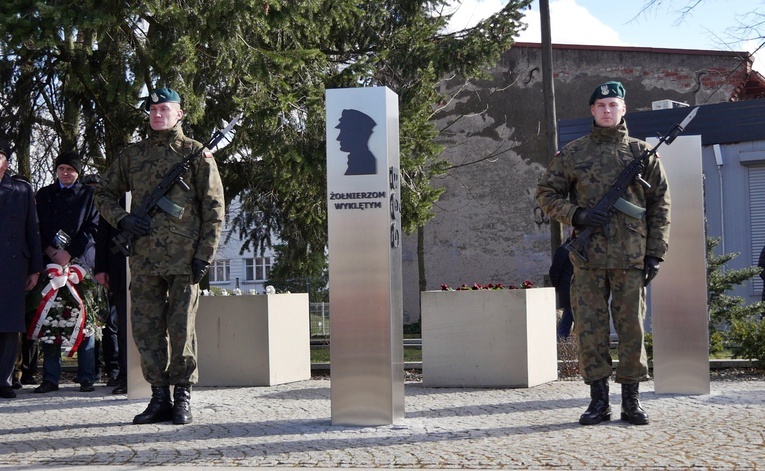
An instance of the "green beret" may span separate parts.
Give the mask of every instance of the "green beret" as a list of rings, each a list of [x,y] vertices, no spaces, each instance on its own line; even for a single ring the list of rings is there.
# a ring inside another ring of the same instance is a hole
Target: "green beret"
[[[623,85],[617,81],[611,81],[604,83],[595,88],[590,98],[589,104],[593,105],[596,99],[610,98],[611,97],[624,99],[626,95],[626,91]]]
[[[175,91],[169,88],[159,88],[150,93],[145,105],[145,109],[149,111],[151,104],[157,104],[170,102],[171,103],[180,103],[180,98],[179,94]]]

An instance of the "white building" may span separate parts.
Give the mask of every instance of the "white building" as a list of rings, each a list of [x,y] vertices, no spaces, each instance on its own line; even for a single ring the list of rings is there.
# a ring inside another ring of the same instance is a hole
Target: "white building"
[[[262,254],[253,251],[252,249],[242,252],[243,240],[233,228],[231,224],[240,209],[239,199],[234,199],[228,206],[226,213],[225,225],[215,259],[210,267],[209,276],[211,290],[224,289],[231,293],[235,288],[239,288],[245,295],[254,290],[259,294],[264,294],[267,280],[269,276],[271,267],[276,259],[273,250],[269,248]]]

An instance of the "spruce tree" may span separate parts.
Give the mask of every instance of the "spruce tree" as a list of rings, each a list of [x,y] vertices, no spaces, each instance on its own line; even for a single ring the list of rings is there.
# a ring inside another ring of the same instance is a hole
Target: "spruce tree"
[[[747,305],[742,297],[728,295],[728,291],[762,272],[760,267],[753,267],[731,270],[724,270],[724,265],[741,254],[737,252],[716,256],[713,251],[719,244],[721,239],[708,237],[706,241],[707,261],[708,304],[710,321],[710,354],[714,355],[729,349],[736,358],[759,359],[765,358],[765,325],[762,321],[762,315],[765,304],[760,301]]]

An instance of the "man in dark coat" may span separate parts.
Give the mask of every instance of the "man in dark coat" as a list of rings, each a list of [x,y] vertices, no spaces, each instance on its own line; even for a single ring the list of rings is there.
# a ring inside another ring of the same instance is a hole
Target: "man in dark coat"
[[[95,262],[94,275],[95,279],[109,291],[110,310],[114,310],[114,316],[116,336],[118,372],[112,394],[127,394],[127,388],[127,263],[127,259],[122,252],[113,250],[115,246],[113,239],[119,232],[102,217],[99,221],[99,228],[96,240]]]
[[[95,249],[95,238],[98,228],[99,215],[94,202],[94,191],[92,187],[82,184],[78,177],[82,169],[81,158],[77,152],[68,151],[60,153],[55,162],[57,178],[55,182],[40,189],[36,196],[37,211],[40,224],[41,246],[44,262],[65,266],[75,259],[84,260],[93,259],[93,255],[82,257]],[[56,344],[41,344],[44,356],[42,384],[33,391],[37,393],[46,393],[57,390],[61,372],[60,346]],[[81,393],[94,391],[95,374],[94,341],[93,336],[85,338],[78,348],[78,377]],[[60,231],[65,232],[71,239],[64,247],[57,240],[56,234]]]
[[[11,155],[10,144],[6,141],[0,138],[0,268],[0,298],[2,302],[0,309],[0,398],[14,398],[16,394],[12,387],[12,376],[18,353],[20,333],[25,332],[25,291],[31,290],[37,283],[39,274],[43,269],[43,263],[40,251],[40,234],[32,187],[26,182],[14,179],[6,175]]]

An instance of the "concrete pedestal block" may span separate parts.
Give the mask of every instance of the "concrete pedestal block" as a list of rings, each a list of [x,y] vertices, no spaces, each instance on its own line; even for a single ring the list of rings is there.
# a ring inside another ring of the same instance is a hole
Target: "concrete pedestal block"
[[[530,387],[557,380],[557,357],[555,292],[553,288],[530,288],[532,289],[453,291],[427,291],[422,293],[422,353],[423,385],[430,387]]]
[[[308,293],[291,294],[228,296],[201,296],[196,322],[198,345],[199,386],[268,386],[310,379],[310,338]]]

